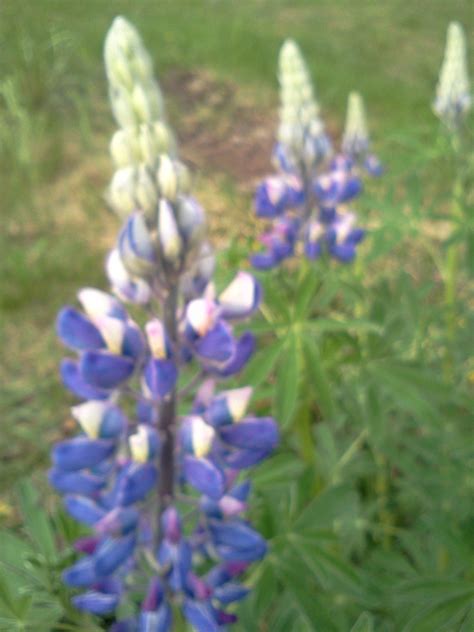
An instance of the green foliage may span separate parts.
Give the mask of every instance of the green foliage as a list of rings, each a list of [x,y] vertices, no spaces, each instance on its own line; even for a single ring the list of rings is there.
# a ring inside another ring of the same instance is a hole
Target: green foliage
[[[65,587],[61,580],[61,571],[74,561],[74,554],[70,548],[73,541],[81,534],[77,524],[60,511],[56,511],[50,516],[41,505],[37,490],[26,480],[20,482],[17,488],[17,494],[21,510],[22,526],[22,534],[4,530],[0,532],[0,630],[22,632],[37,630],[45,632],[58,631],[100,630],[90,617],[84,615],[73,609],[70,603],[71,594]]]
[[[270,555],[250,573],[251,596],[239,609],[237,632],[471,632],[474,628],[474,547],[472,409],[470,398],[474,367],[469,354],[474,323],[470,280],[474,259],[473,187],[472,134],[464,134],[460,170],[453,162],[454,150],[444,136],[435,144],[436,122],[428,113],[447,21],[455,17],[468,25],[471,8],[469,2],[440,2],[332,3],[265,1],[254,3],[204,2],[163,2],[145,7],[136,2],[88,3],[88,20],[80,3],[44,0],[40,3],[3,1],[0,10],[3,47],[0,63],[0,145],[2,204],[2,348],[2,487],[41,465],[68,406],[56,376],[57,350],[51,326],[58,305],[70,299],[80,283],[103,283],[100,268],[106,246],[96,236],[111,229],[99,195],[111,172],[100,163],[106,154],[101,115],[106,98],[100,64],[102,37],[114,14],[122,11],[139,26],[147,40],[158,42],[156,60],[159,73],[166,81],[169,68],[206,68],[218,76],[240,80],[252,105],[274,107],[276,97],[274,76],[275,53],[285,35],[299,40],[313,71],[324,108],[340,120],[345,97],[355,78],[368,103],[372,129],[389,169],[382,181],[369,184],[357,210],[370,231],[355,266],[297,264],[263,277],[265,301],[261,319],[253,324],[260,348],[239,382],[255,386],[254,404],[260,414],[274,413],[281,423],[283,441],[277,455],[257,469],[253,476],[252,520],[270,541]],[[0,533],[0,630],[100,630],[98,623],[70,608],[70,594],[60,580],[61,571],[74,560],[71,544],[78,535],[76,524],[59,510],[45,511],[46,496],[22,483],[13,503],[21,509],[20,526]],[[239,237],[221,257],[230,272],[248,256],[248,242]],[[67,179],[67,193],[50,197],[58,182],[96,160],[76,189]],[[236,208],[232,186],[219,200],[219,210]],[[447,269],[454,269],[455,291],[445,298]],[[235,236],[245,220],[234,212]],[[451,264],[447,253],[453,245],[458,253]],[[97,137],[100,150],[93,152],[91,137]],[[182,113],[172,101],[171,116]],[[454,198],[450,187],[459,172]],[[72,197],[81,211],[69,207]]]

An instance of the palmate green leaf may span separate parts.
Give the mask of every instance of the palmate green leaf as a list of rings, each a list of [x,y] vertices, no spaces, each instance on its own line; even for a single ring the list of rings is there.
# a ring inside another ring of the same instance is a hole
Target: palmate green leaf
[[[278,366],[274,394],[274,414],[277,421],[283,428],[287,428],[290,424],[295,410],[298,399],[299,375],[299,351],[296,337],[294,333],[290,333],[284,345]]]
[[[318,589],[316,584],[304,573],[302,573],[300,561],[295,556],[271,555],[270,560],[274,567],[275,573],[279,581],[283,583],[292,599],[294,607],[298,610],[304,622],[305,627],[303,629],[308,632],[317,632],[320,630],[327,632],[337,632],[338,628],[335,625],[322,596],[318,594]]]
[[[339,531],[349,524],[353,524],[357,519],[359,514],[358,497],[355,491],[348,485],[338,485],[326,489],[321,493],[311,502],[307,506],[300,514],[294,523],[293,527],[293,531],[301,533],[310,533],[313,531],[336,528]]]
[[[271,460],[264,461],[252,474],[252,484],[257,489],[263,489],[267,487],[272,487],[281,483],[287,484],[290,481],[294,481],[298,479],[304,469],[304,464],[299,461],[292,452],[285,454],[277,454],[272,456]]]
[[[36,491],[29,481],[23,480],[18,485],[18,494],[25,527],[31,539],[36,545],[40,553],[50,562],[54,561],[57,557],[57,553],[53,533],[49,519],[47,515],[42,508]]]
[[[289,533],[288,538],[289,545],[300,559],[300,564],[307,567],[321,586],[328,590],[346,593],[359,602],[366,602],[362,585],[362,578],[356,570],[340,556],[320,546],[316,537],[306,537],[296,533]]]
[[[474,589],[466,593],[456,596],[448,597],[439,602],[431,604],[418,613],[403,627],[402,632],[451,632],[453,624],[458,629],[459,624],[473,603],[474,597]]]
[[[244,383],[250,384],[255,388],[260,385],[263,381],[267,379],[275,366],[278,359],[283,349],[283,341],[278,340],[260,350],[254,356],[245,369],[244,378]]]
[[[352,627],[350,632],[374,632],[374,620],[371,614],[367,612],[363,612],[357,620],[353,627]]]
[[[311,321],[306,321],[304,324],[304,328],[311,334],[334,333],[347,331],[357,333],[365,333],[367,332],[379,334],[383,334],[383,329],[381,325],[367,319],[358,318],[343,320],[328,318],[318,318]]]
[[[473,603],[467,612],[460,628],[459,632],[472,632],[473,629],[474,631],[474,603]]]
[[[268,620],[276,605],[276,601],[280,599],[279,589],[274,571],[271,565],[266,558],[257,566],[248,583],[252,588],[250,595],[241,603],[238,612],[240,626],[249,632],[259,629],[259,622],[257,618],[262,621]]]
[[[306,320],[306,316],[310,316],[312,303],[316,295],[317,289],[321,282],[320,276],[316,273],[314,269],[310,268],[306,273],[298,286],[296,302],[294,312],[294,317],[296,321]]]
[[[306,385],[316,402],[322,413],[325,420],[329,421],[333,419],[337,416],[337,408],[330,384],[319,350],[317,340],[309,336],[304,341],[303,348],[308,378]]]

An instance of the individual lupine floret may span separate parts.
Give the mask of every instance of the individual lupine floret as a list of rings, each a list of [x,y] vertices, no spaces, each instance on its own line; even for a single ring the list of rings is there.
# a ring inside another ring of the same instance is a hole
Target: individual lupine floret
[[[59,312],[57,331],[65,344],[79,353],[79,362],[68,360],[62,366],[63,381],[77,395],[86,401],[71,410],[81,429],[78,437],[57,443],[52,454],[51,484],[63,495],[66,511],[91,531],[75,543],[75,550],[84,555],[62,574],[66,585],[85,591],[72,599],[76,607],[100,617],[112,618],[126,590],[140,591],[148,583],[142,604],[130,618],[112,624],[114,632],[171,632],[171,602],[182,605],[183,616],[199,632],[216,632],[237,619],[225,607],[245,597],[248,590],[236,581],[250,562],[260,559],[266,552],[265,540],[244,520],[250,486],[238,478],[241,470],[261,461],[275,448],[279,434],[274,420],[244,416],[252,389],[246,388],[215,393],[215,382],[240,372],[254,351],[255,339],[248,331],[236,338],[232,324],[249,316],[260,306],[261,287],[249,272],[241,272],[219,293],[212,282],[215,260],[204,238],[204,211],[190,195],[187,171],[177,158],[175,146],[156,141],[155,132],[164,130],[163,109],[151,72],[151,63],[135,30],[122,18],[115,21],[106,43],[106,61],[115,116],[121,128],[112,141],[111,150],[117,168],[110,194],[116,210],[124,221],[117,244],[107,259],[106,268],[113,291],[120,299],[146,308],[147,320],[143,334],[117,298],[98,290],[84,289],[79,295],[85,314],[71,306]],[[178,418],[178,404],[200,381],[204,381],[189,417]],[[198,373],[179,391],[178,387],[181,370],[196,365]],[[195,509],[184,515],[176,504],[187,502]],[[123,407],[129,397],[135,399],[135,409]]]
[[[440,72],[433,109],[435,113],[449,129],[454,130],[458,128],[465,116],[472,106],[472,96],[470,90],[470,84],[467,66],[467,59],[465,35],[462,26],[457,22],[451,22],[448,28],[445,52]]]
[[[86,314],[72,307],[64,307],[58,315],[57,328],[59,337],[66,346],[79,353],[79,360],[75,361],[68,359],[63,361],[61,367],[63,382],[78,397],[86,399],[103,399],[109,396],[110,392],[131,377],[144,351],[143,337],[138,327],[128,316],[124,308],[111,296],[101,291],[90,288],[84,288],[78,295]]]

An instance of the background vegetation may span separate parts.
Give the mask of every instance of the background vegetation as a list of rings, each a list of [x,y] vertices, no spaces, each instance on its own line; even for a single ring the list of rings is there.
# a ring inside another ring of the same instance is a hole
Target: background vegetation
[[[272,553],[249,580],[258,587],[242,610],[241,630],[356,630],[471,631],[474,627],[472,467],[474,460],[469,404],[474,368],[468,353],[472,323],[472,286],[468,281],[469,245],[474,229],[468,219],[458,237],[467,245],[459,274],[454,333],[446,334],[442,279],[444,254],[452,231],[449,216],[454,172],[452,151],[430,109],[449,20],[456,19],[473,30],[472,6],[464,0],[362,2],[302,0],[133,2],[127,1],[3,0],[0,6],[0,187],[1,191],[0,396],[0,521],[16,530],[37,501],[23,488],[21,507],[11,487],[20,477],[32,475],[41,489],[50,443],[75,428],[66,416],[70,400],[58,382],[57,365],[62,353],[52,328],[57,309],[83,285],[106,287],[101,264],[117,228],[117,219],[107,211],[102,195],[112,171],[107,148],[113,125],[107,101],[101,52],[104,35],[113,17],[121,12],[137,26],[152,53],[186,160],[196,167],[196,193],[208,212],[211,233],[225,268],[243,264],[258,231],[252,214],[251,195],[256,181],[268,171],[277,111],[276,60],[281,41],[289,35],[299,42],[312,72],[331,135],[339,136],[348,92],[356,87],[366,99],[375,147],[388,167],[388,174],[378,184],[370,184],[356,211],[372,231],[354,268],[292,268],[266,279],[266,313],[254,326],[262,350],[241,380],[255,385],[262,410],[273,405],[286,435],[279,454],[255,473],[254,520],[272,541]],[[65,562],[52,551],[47,519],[29,528],[33,544],[9,540],[8,549],[17,553],[0,559],[6,567],[24,558],[46,560],[54,600],[42,596],[59,620],[67,607],[67,595],[59,594],[53,570]],[[20,606],[15,621],[40,621],[34,598]],[[463,172],[465,219],[472,206],[472,168]],[[18,605],[18,591],[33,595],[34,573],[28,571],[25,583],[8,587]],[[71,525],[56,513],[65,540],[72,539]],[[56,502],[45,492],[41,501],[54,508]],[[78,629],[95,629],[82,621]]]

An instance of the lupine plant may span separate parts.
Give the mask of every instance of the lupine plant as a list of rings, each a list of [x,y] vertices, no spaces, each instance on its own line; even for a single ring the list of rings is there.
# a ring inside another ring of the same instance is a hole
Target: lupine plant
[[[355,258],[357,245],[363,238],[366,231],[356,226],[356,216],[346,206],[361,192],[362,186],[359,174],[361,165],[372,175],[381,175],[382,168],[377,158],[369,153],[369,142],[363,102],[359,94],[353,92],[349,97],[346,126],[340,154],[333,156],[332,146],[319,115],[319,105],[316,100],[308,70],[298,47],[293,41],[287,40],[280,49],[279,64],[280,99],[281,103],[278,139],[273,154],[273,161],[279,173],[264,180],[256,190],[255,203],[257,216],[273,220],[271,228],[260,237],[266,249],[251,258],[256,269],[268,269],[277,266],[285,259],[300,252],[301,243],[308,260],[314,260],[322,256],[328,256],[343,262],[350,262]]]
[[[470,175],[468,145],[470,138],[466,124],[467,115],[472,106],[472,99],[467,64],[467,56],[465,36],[462,26],[456,22],[452,22],[448,28],[446,46],[433,105],[433,111],[439,118],[448,137],[448,151],[452,156],[455,172],[455,177],[453,185],[451,221],[453,226],[442,271],[445,289],[445,300],[448,344],[452,343],[456,327],[456,299],[460,260],[460,245],[465,242],[467,256],[472,260],[474,253],[474,239],[468,215],[468,203],[466,195],[466,182]],[[448,352],[447,371],[452,361]]]
[[[108,191],[107,200],[123,221],[117,242],[107,259],[106,268],[113,294],[87,287],[77,293],[82,310],[68,305],[57,316],[58,337],[76,355],[61,362],[61,376],[66,387],[81,401],[71,409],[81,431],[77,437],[59,442],[53,449],[49,481],[63,496],[68,513],[90,530],[74,547],[84,555],[63,573],[64,582],[79,592],[73,599],[74,607],[108,619],[116,632],[130,630],[165,632],[176,628],[182,615],[199,632],[222,629],[237,619],[228,606],[244,598],[249,590],[239,581],[248,566],[265,555],[267,543],[244,518],[250,486],[240,473],[268,457],[278,442],[278,430],[273,418],[247,415],[252,387],[221,390],[219,382],[240,372],[254,351],[254,337],[248,332],[237,337],[232,326],[256,310],[261,298],[260,286],[250,273],[240,272],[223,291],[217,291],[213,282],[214,258],[205,237],[205,213],[190,192],[190,177],[179,159],[175,137],[167,124],[162,96],[153,74],[152,62],[135,28],[120,16],[113,23],[105,41],[105,62],[112,108],[118,127],[109,147],[116,169]],[[136,323],[141,312],[144,327]]]

